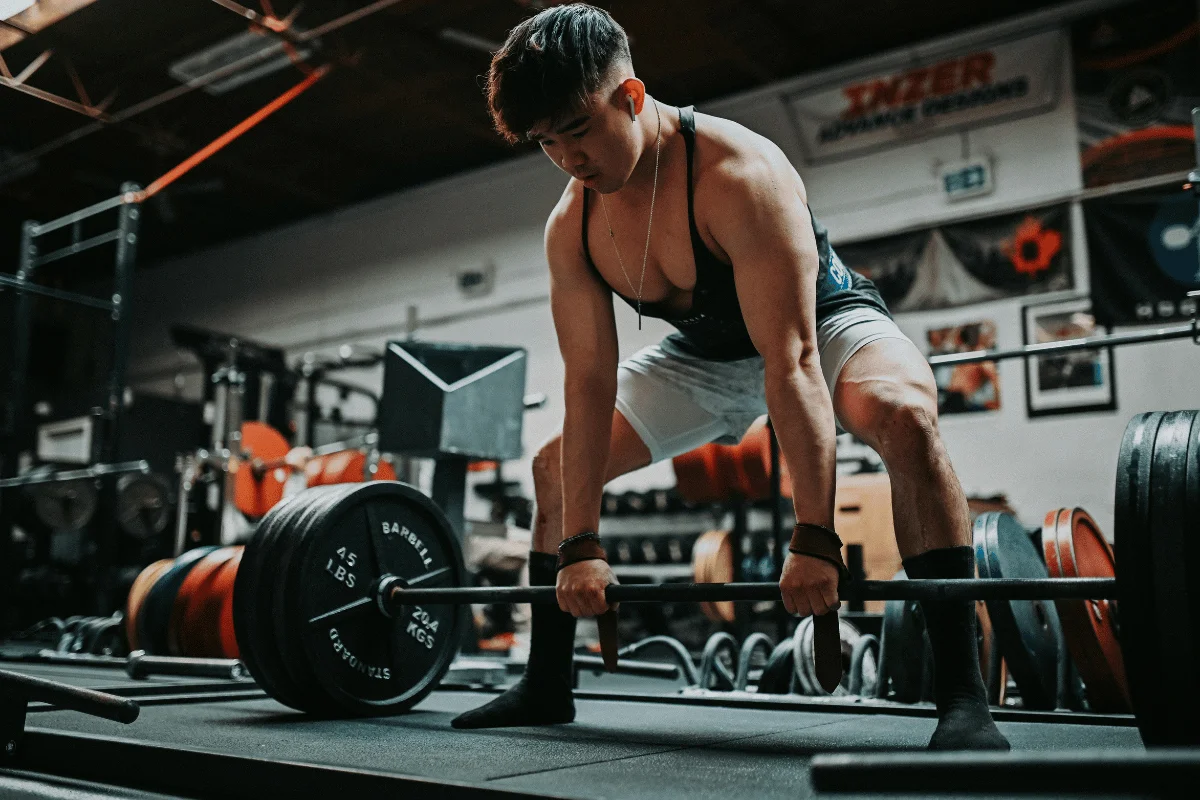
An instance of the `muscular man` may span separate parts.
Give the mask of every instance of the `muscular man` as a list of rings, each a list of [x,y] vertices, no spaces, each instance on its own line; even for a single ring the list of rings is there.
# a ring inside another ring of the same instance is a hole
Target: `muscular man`
[[[754,419],[769,411],[793,480],[797,535],[834,543],[835,433],[838,424],[878,450],[890,474],[897,539],[909,577],[962,579],[974,576],[966,500],[937,432],[935,379],[921,353],[895,326],[872,283],[845,268],[830,246],[826,230],[810,214],[803,180],[775,144],[735,123],[657,102],[634,73],[625,32],[605,11],[576,3],[545,10],[514,28],[492,61],[487,96],[496,128],[511,141],[531,138],[570,179],[545,228],[552,310],[565,369],[565,419],[562,434],[541,447],[533,463],[537,509],[530,560],[531,584],[556,585],[559,606],[535,605],[530,656],[524,678],[504,695],[453,720],[459,728],[565,723],[574,720],[571,674],[575,618],[605,613],[604,587],[616,581],[597,538],[602,488],[608,480],[711,441],[737,442]],[[978,663],[974,605],[970,600],[923,603],[934,652],[939,722],[930,747],[1008,749],[990,716]],[[828,560],[791,553],[780,582],[784,605],[792,615],[822,614],[837,607],[838,570]],[[619,364],[612,293],[640,312],[669,321],[679,331]]]

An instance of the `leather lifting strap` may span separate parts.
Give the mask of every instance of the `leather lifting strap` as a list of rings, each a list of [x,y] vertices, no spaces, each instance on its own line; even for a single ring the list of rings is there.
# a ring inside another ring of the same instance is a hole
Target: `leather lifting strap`
[[[842,681],[842,667],[840,625],[837,607],[824,614],[814,617],[813,624],[814,641],[813,646],[815,671],[819,683],[826,692],[832,693]],[[824,560],[839,568],[839,586],[850,579],[850,573],[842,559],[841,551],[842,543],[836,532],[823,526],[807,523],[798,523],[793,530],[789,552]]]
[[[598,632],[602,658],[606,669],[613,673],[617,668],[619,643],[616,608],[611,608],[597,618]],[[558,569],[586,560],[607,560],[606,552],[597,538],[584,538],[568,543],[559,549]]]

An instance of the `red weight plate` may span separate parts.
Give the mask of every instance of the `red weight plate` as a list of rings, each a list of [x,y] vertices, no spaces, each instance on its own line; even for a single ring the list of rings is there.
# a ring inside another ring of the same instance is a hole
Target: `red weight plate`
[[[215,579],[213,596],[220,600],[217,628],[220,658],[240,658],[233,620],[233,587],[244,549],[239,547],[236,554],[225,564]]]
[[[253,466],[253,461],[268,462],[282,464],[290,448],[285,438],[273,428],[263,423],[252,421],[243,424],[241,430],[242,437],[241,448],[247,459],[231,459],[230,470],[234,477],[234,505],[250,519],[258,519],[282,499],[287,476],[287,469],[281,466],[257,473]]]
[[[168,654],[174,656],[200,656],[192,642],[193,638],[203,638],[203,619],[197,610],[204,604],[209,593],[212,580],[216,573],[233,555],[234,548],[226,547],[215,550],[202,558],[189,572],[181,585],[173,604],[167,630],[167,644]]]
[[[153,562],[143,569],[138,575],[131,586],[127,599],[125,617],[126,634],[131,650],[144,649],[140,644],[137,632],[137,619],[146,598],[154,584],[174,563],[174,559],[164,559]]]
[[[326,456],[315,456],[309,460],[305,466],[304,470],[308,487],[321,486],[325,463]]]
[[[326,456],[321,481],[321,485],[327,485],[363,482],[366,459],[364,454],[357,450],[344,450]]]
[[[673,465],[677,482],[677,490],[682,498],[693,503],[706,503],[721,500],[724,496],[719,489],[717,477],[717,465],[716,444],[707,444],[673,458]]]
[[[187,607],[183,623],[183,634],[181,638],[181,655],[189,657],[206,657],[210,658],[225,657],[225,646],[222,640],[222,614],[225,606],[230,606],[230,617],[233,579],[236,575],[236,565],[240,560],[243,548],[237,546],[223,549],[224,557],[211,571],[204,582],[196,591]]]
[[[746,477],[748,493],[747,497],[752,500],[768,499],[770,495],[771,462],[770,449],[770,433],[765,416],[754,423],[747,432],[740,445],[742,469]],[[792,496],[790,476],[785,462],[780,453],[781,496],[787,498]]]
[[[1061,599],[1056,601],[1062,621],[1066,643],[1087,690],[1089,703],[1094,711],[1105,713],[1128,713],[1132,709],[1124,665],[1115,624],[1112,604],[1107,600],[1075,600]],[[1115,561],[1111,547],[1090,515],[1082,509],[1063,508],[1057,512],[1054,527],[1059,575],[1066,578],[1084,577],[1111,578],[1115,576]],[[1047,538],[1044,524],[1043,539]]]
[[[723,445],[713,444],[716,468],[717,490],[721,499],[730,498],[748,498],[750,491],[749,482],[742,468],[740,447],[736,445]]]
[[[345,450],[322,456],[318,475],[314,481],[312,473],[306,470],[309,475],[309,486],[354,483],[364,482],[367,459],[366,454],[358,450]],[[389,462],[380,460],[377,465],[375,474],[371,480],[396,480],[396,474],[393,466]]]

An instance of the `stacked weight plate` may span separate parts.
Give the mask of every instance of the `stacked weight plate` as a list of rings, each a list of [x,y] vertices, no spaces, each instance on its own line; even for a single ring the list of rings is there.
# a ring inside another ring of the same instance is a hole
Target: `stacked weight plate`
[[[214,547],[198,547],[184,553],[173,561],[157,578],[149,590],[137,618],[137,637],[139,648],[153,654],[169,655],[168,640],[168,631],[176,597],[191,570],[210,553],[218,549]]]
[[[125,612],[125,619],[126,637],[131,650],[145,649],[139,634],[139,622],[147,595],[158,579],[173,563],[173,559],[163,559],[154,562],[143,569],[135,579],[128,594]]]
[[[177,656],[238,658],[238,654],[232,634],[232,586],[243,548],[237,546],[220,548],[209,553],[192,567],[180,587],[173,604],[167,632],[168,654]],[[230,632],[223,635],[223,628]]]
[[[405,608],[395,620],[382,614],[372,593],[383,575],[395,576],[402,586],[462,586],[464,573],[459,545],[442,512],[422,493],[400,482],[377,482],[311,488],[285,500],[265,516],[245,550],[234,586],[233,620],[241,657],[253,676],[272,697],[296,709],[320,715],[362,715],[400,713],[418,702],[440,682],[457,650],[461,621],[453,605]]]
[[[1055,605],[1047,601],[998,600],[986,602],[988,615],[1006,665],[1018,687],[1025,708],[1050,710],[1060,706],[1059,687],[1066,684],[1063,674],[1066,666],[1061,625]],[[986,512],[978,516],[974,525],[974,542],[977,570],[980,578],[1017,579],[1048,579],[1046,566],[1024,527],[1011,515],[999,512]]]
[[[1085,686],[1090,710],[1103,713],[1130,713],[1131,707],[1116,623],[1116,603],[1106,600],[1059,599],[1055,601],[1061,621],[1067,648]],[[1050,577],[1077,578],[1081,577],[1110,578],[1115,577],[1115,561],[1112,550],[1093,518],[1081,508],[1063,508],[1050,511],[1044,519],[1042,530],[1042,547]]]
[[[232,622],[233,584],[241,558],[243,547],[234,546],[225,548],[203,547],[194,549],[177,558],[157,561],[144,568],[132,584],[126,603],[124,631],[131,650],[143,650],[151,654],[192,657],[239,658]]]
[[[1126,430],[1118,462],[1114,518],[1122,645],[1122,653],[1138,727],[1147,746],[1200,745],[1200,680],[1196,666],[1200,651],[1200,493],[1200,411],[1150,412],[1133,417]]]

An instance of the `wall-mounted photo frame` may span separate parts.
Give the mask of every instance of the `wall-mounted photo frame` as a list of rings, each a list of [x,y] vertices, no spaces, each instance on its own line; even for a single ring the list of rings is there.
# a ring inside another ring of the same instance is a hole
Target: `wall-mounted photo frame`
[[[1028,357],[1025,361],[1027,411],[1029,417],[1116,410],[1116,384],[1112,352],[1112,347],[1093,350],[1081,350],[1052,355]],[[1089,297],[1049,303],[1023,306],[1023,336],[1025,345],[1097,336],[1109,331],[1096,323]]]
[[[950,366],[937,366],[933,370],[938,392],[938,416],[1001,410],[1001,404],[999,372],[995,360]],[[997,337],[996,323],[991,320],[976,320],[952,326],[927,330],[928,355],[932,356],[995,349]]]

